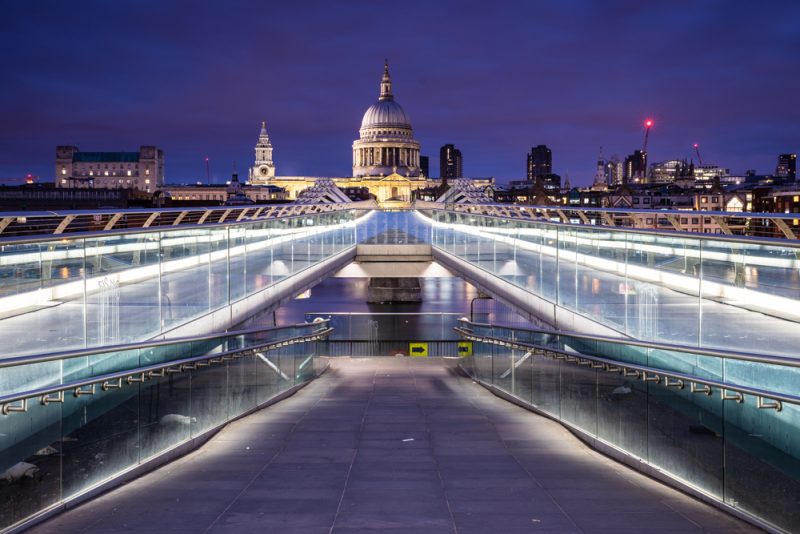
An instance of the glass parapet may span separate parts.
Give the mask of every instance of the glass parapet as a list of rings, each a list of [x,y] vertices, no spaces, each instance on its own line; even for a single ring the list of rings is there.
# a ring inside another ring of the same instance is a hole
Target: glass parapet
[[[0,241],[0,343],[3,347],[3,357],[40,353],[45,350],[68,350],[129,343],[152,338],[266,289],[284,279],[356,245],[356,222],[367,213],[352,209],[273,219],[243,220],[211,225],[166,227],[147,230],[66,234],[58,238],[8,238]]]
[[[644,463],[697,492],[787,533],[800,531],[800,511],[797,507],[800,483],[800,359],[701,349],[540,330],[517,329],[462,321],[458,331],[472,346],[471,354],[461,359],[461,366],[474,378],[496,387],[536,409],[625,454],[634,466]]]
[[[462,211],[434,209],[426,211],[433,226],[431,233],[433,246],[544,300],[634,338],[682,345],[794,355],[800,342],[800,243],[785,240],[641,230],[503,218]]]
[[[330,332],[328,321],[310,324],[237,332],[153,343],[112,347],[104,350],[21,358],[0,362],[2,382],[0,402],[0,522],[0,531],[75,497],[264,404],[280,394],[313,378],[318,369],[319,346]]]

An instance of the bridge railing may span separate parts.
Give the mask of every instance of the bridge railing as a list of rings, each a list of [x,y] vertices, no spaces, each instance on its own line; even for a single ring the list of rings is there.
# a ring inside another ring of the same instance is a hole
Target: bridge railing
[[[263,220],[310,215],[356,209],[371,209],[375,203],[368,201],[344,203],[304,204],[282,204],[169,208],[145,208],[43,211],[0,212],[0,238],[19,236],[39,236],[68,234],[80,232],[105,232],[129,229],[166,228],[180,226],[217,225],[246,221]]]
[[[345,312],[306,312],[305,317],[307,323],[320,318],[329,321],[333,332],[325,344],[326,355],[333,356],[365,357],[374,356],[449,357],[458,355],[460,336],[453,330],[465,313],[421,312],[417,313]]]
[[[0,531],[57,509],[66,502],[82,498],[100,486],[113,483],[176,448],[205,437],[224,424],[270,402],[286,392],[311,380],[321,369],[318,346],[332,332],[326,320],[314,323],[267,329],[241,331],[80,351],[24,357],[0,361],[0,479]]]
[[[11,237],[0,239],[0,341],[4,348],[3,357],[37,353],[44,349],[61,350],[118,344],[153,338],[210,313],[236,304],[351,247],[356,245],[356,221],[364,212],[340,209],[326,212],[198,225],[183,225],[131,230],[114,230],[34,237]]]
[[[574,312],[618,332],[637,339],[697,346],[749,350],[792,355],[800,341],[800,241],[670,232],[569,224],[480,215],[466,211],[429,210],[434,248],[457,258],[540,298],[541,302]]]
[[[470,214],[544,222],[556,222],[579,225],[607,227],[620,227],[709,234],[734,235],[795,240],[800,238],[800,214],[780,213],[735,211],[717,211],[658,208],[645,209],[635,208],[611,208],[589,207],[568,204],[547,206],[504,204],[451,204],[417,201],[414,207],[425,210],[436,209]]]
[[[800,530],[800,510],[797,506],[800,484],[800,359],[728,351],[708,350],[555,331],[503,327],[463,321],[457,330],[464,340],[472,343],[470,355],[461,360],[462,367],[478,381],[565,424],[587,441],[636,468],[678,484],[685,489],[762,525],[788,532]]]

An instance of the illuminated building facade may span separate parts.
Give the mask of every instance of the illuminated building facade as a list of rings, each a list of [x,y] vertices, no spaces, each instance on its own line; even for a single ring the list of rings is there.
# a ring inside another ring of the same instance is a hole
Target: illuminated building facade
[[[152,193],[164,185],[164,151],[154,146],[141,146],[139,152],[83,152],[74,146],[60,146],[56,147],[55,180],[56,188],[87,188],[130,189]]]
[[[385,64],[381,81],[378,101],[370,106],[363,115],[359,132],[359,138],[354,141],[352,147],[353,156],[352,177],[338,177],[276,176],[272,155],[272,146],[262,124],[262,133],[256,146],[256,160],[251,170],[250,184],[271,184],[285,189],[289,199],[295,200],[300,192],[312,186],[320,179],[331,179],[340,189],[357,188],[367,188],[382,207],[406,207],[410,205],[414,191],[438,185],[439,181],[426,179],[421,167],[420,144],[414,137],[409,116],[394,98],[388,64]],[[474,181],[479,186],[493,185],[492,179]]]

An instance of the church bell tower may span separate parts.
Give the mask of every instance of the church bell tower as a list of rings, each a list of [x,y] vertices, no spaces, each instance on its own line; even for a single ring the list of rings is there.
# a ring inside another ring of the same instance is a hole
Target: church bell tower
[[[275,177],[275,167],[272,154],[273,148],[266,130],[265,121],[262,121],[261,129],[257,143],[255,147],[255,162],[249,173],[249,182],[254,183],[265,182],[270,179]]]

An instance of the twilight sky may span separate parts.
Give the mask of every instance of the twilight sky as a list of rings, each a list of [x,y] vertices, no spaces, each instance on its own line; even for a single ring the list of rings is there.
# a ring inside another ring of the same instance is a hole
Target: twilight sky
[[[518,1],[322,1],[202,2],[136,1],[4,1],[0,20],[0,179],[20,177],[30,172],[52,181],[55,145],[73,144],[84,150],[137,150],[140,144],[154,144],[165,149],[167,182],[205,180],[204,156],[210,157],[212,176],[219,183],[229,177],[234,162],[245,176],[262,119],[266,119],[279,175],[344,176],[351,172],[352,146],[365,109],[377,99],[384,57],[389,58],[395,96],[408,112],[423,154],[431,156],[431,174],[438,177],[438,149],[452,142],[463,152],[466,176],[494,176],[501,182],[524,177],[526,151],[542,142],[553,149],[554,171],[582,186],[591,183],[599,149],[623,157],[642,144],[644,118],[655,119],[649,147],[650,161],[692,156],[691,143],[699,142],[705,163],[718,163],[738,173],[752,167],[763,173],[773,173],[778,153],[800,151],[800,1],[602,1],[598,0]]]

